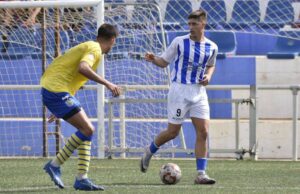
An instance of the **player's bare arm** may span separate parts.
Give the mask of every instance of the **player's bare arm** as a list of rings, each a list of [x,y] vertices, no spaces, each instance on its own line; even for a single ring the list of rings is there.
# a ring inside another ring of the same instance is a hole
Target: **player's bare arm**
[[[80,73],[89,79],[105,86],[110,90],[115,97],[120,95],[121,91],[121,89],[116,85],[103,78],[96,73],[94,71],[89,65],[89,64],[85,62],[81,62],[79,65],[78,69],[79,73]]]
[[[215,66],[208,66],[207,69],[206,73],[203,78],[204,79],[200,81],[200,84],[204,86],[208,85],[208,84],[210,81],[214,71],[215,70]]]
[[[145,60],[151,62],[159,67],[164,68],[168,66],[168,62],[166,62],[163,58],[155,56],[153,53],[146,53],[145,56]]]

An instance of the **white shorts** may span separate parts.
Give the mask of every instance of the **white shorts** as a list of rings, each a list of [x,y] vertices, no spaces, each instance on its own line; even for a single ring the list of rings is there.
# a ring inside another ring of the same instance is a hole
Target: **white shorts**
[[[206,91],[205,87],[198,84],[182,84],[173,82],[170,87],[168,95],[168,122],[174,124],[182,124],[186,117],[192,117],[209,120],[210,118],[210,114],[208,100]]]

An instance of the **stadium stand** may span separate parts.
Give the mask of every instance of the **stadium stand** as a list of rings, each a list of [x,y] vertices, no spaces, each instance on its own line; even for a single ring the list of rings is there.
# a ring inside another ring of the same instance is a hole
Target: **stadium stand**
[[[125,6],[119,5],[113,5],[108,7],[110,8],[108,9],[115,9],[115,11],[119,13],[119,14],[111,18],[111,23],[116,23],[113,21],[121,21],[126,22],[128,18],[127,17],[126,11],[127,13],[127,11]],[[123,0],[105,0],[106,5],[107,4],[119,3],[121,4],[126,2]]]
[[[188,26],[187,25],[186,19],[191,12],[192,12],[192,5],[190,1],[182,0],[169,0],[166,7],[165,14],[164,22],[165,24],[166,30],[170,29],[171,26],[173,30],[174,29],[178,30],[180,29],[184,29]]]
[[[225,57],[230,56],[235,55],[237,47],[236,35],[235,34],[233,31],[209,31],[206,36],[218,45],[218,53],[217,58],[220,59],[227,58]]]
[[[25,57],[29,55],[33,50],[33,48],[29,46],[30,44],[31,46],[30,41],[32,41],[29,36],[25,36],[27,33],[27,35],[30,33],[34,33],[34,31],[33,30],[21,27],[17,27],[19,28],[15,28],[11,29],[10,35],[8,36],[8,40],[6,40],[10,43],[8,44],[5,44],[6,41],[5,40],[1,43],[4,49],[4,45],[6,45],[5,52],[1,52],[0,54],[2,59],[11,59],[15,60],[16,59],[20,59]],[[21,35],[22,33],[22,37]]]
[[[216,1],[208,0],[203,0],[200,5],[201,8],[205,10],[208,14],[207,29],[220,29],[224,28],[222,27],[226,22],[227,17],[226,16],[226,11],[225,2],[222,0],[214,0]]]
[[[261,26],[263,27],[282,28],[283,26],[287,24],[291,24],[294,20],[294,10],[290,0],[270,0],[268,3],[265,17],[263,22]]]
[[[153,18],[153,21],[159,21],[159,14],[157,9],[155,9],[155,5],[158,5],[155,0],[148,0],[150,1],[142,0],[138,0],[135,2],[140,3],[148,3],[144,5],[136,5],[134,8],[131,19],[133,21],[131,22],[143,23],[145,20],[145,18]],[[148,11],[151,10],[150,12]]]
[[[293,59],[300,54],[300,40],[298,39],[288,38],[280,36],[277,39],[276,44],[273,50],[272,51],[267,53],[267,57],[271,59]],[[293,31],[284,31],[279,34],[284,35],[288,33],[296,33]],[[300,35],[300,32],[299,33]]]
[[[260,21],[260,9],[258,0],[245,0],[247,1],[241,0],[237,0],[234,5],[231,19],[229,23],[231,27],[235,28],[239,28],[250,27],[251,25],[255,25],[256,23]]]
[[[55,42],[54,29],[52,28],[47,28],[46,32],[46,36],[48,37],[46,40],[46,49],[47,57],[49,58],[54,57],[54,52],[56,44]],[[61,53],[62,53],[71,47],[69,44],[70,42],[68,33],[65,31],[60,31],[60,45]],[[36,32],[35,40],[34,41],[38,42],[38,45],[42,45],[42,29],[37,29]],[[39,48],[35,48],[31,56],[33,59],[37,59],[42,58],[41,52],[41,47]],[[79,32],[82,33],[84,32]]]

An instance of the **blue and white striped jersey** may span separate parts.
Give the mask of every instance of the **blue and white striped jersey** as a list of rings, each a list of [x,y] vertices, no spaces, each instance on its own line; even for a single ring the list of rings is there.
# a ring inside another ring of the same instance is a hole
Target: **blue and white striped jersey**
[[[207,66],[214,66],[216,62],[216,58],[218,50],[218,48],[216,44],[210,40],[206,38],[203,42],[196,42],[190,39],[190,34],[186,35],[177,37],[173,40],[171,44],[161,56],[163,59],[169,63],[173,63],[174,67],[171,74],[171,81],[184,84],[197,84],[201,80],[202,80]]]

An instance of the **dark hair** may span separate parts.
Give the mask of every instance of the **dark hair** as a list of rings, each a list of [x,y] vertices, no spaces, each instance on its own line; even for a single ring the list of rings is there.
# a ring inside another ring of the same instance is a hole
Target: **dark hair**
[[[117,28],[110,24],[103,24],[99,27],[98,31],[97,38],[102,38],[100,39],[108,40],[112,38],[116,38],[118,36],[118,32]]]
[[[207,18],[207,14],[204,10],[200,8],[199,10],[196,10],[191,13],[188,17],[188,19],[198,19],[203,18],[205,21]]]

